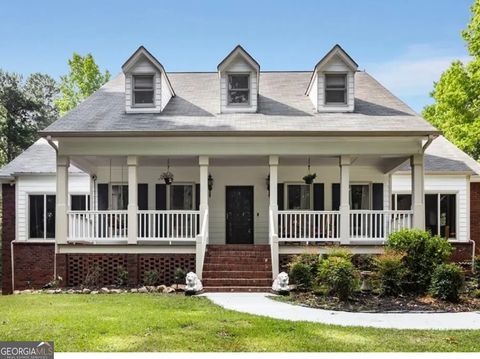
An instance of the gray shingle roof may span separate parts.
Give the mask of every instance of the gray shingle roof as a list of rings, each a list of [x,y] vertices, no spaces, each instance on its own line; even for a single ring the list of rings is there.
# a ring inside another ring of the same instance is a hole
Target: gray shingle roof
[[[55,151],[45,139],[39,139],[32,145],[13,160],[2,168],[0,170],[0,178],[9,178],[19,174],[52,174],[56,172],[56,155]],[[82,173],[79,169],[72,165],[68,168],[71,173]]]
[[[439,132],[365,72],[357,72],[355,76],[355,113],[316,113],[310,100],[305,94],[312,72],[260,72],[258,112],[251,114],[219,114],[219,83],[218,72],[210,73],[169,73],[169,77],[176,94],[161,114],[125,114],[124,74],[120,74],[110,81],[76,108],[42,131],[43,134],[59,135],[64,134],[98,135],[126,133],[130,135],[161,134],[167,132],[264,132],[269,133],[286,131],[291,133],[310,132],[320,135],[334,133],[339,135],[368,133],[395,134],[428,134]]]

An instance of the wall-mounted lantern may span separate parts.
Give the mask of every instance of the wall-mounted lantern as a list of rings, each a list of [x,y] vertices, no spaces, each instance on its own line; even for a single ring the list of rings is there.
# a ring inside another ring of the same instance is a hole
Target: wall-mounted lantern
[[[208,177],[208,185],[209,197],[211,197],[211,192],[213,188],[214,180],[211,174],[209,174]]]

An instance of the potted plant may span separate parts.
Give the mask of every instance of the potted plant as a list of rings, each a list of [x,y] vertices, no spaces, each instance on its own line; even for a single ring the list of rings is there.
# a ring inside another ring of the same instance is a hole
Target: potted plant
[[[307,184],[312,184],[314,180],[316,177],[316,173],[311,174],[311,173],[308,174],[303,177],[304,182]]]
[[[169,185],[173,183],[174,177],[173,173],[169,171],[168,171],[161,173],[160,179],[164,180],[166,185]]]

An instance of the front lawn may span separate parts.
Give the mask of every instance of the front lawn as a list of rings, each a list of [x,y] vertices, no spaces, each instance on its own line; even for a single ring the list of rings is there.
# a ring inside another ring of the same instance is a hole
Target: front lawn
[[[368,329],[356,327],[343,327],[309,323],[276,320],[224,310],[202,297],[186,297],[179,295],[135,294],[83,295],[33,295],[0,296],[0,340],[54,340],[56,351],[292,351],[480,351],[480,331],[437,331]]]

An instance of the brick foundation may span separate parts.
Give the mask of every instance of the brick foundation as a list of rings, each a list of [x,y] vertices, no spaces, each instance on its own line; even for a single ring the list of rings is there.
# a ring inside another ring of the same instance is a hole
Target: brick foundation
[[[11,243],[15,238],[15,185],[6,184],[2,184],[2,217],[3,221],[2,226],[2,294],[12,294],[11,268],[11,256],[10,249]]]
[[[54,267],[55,245],[52,243],[22,243],[16,242],[13,247],[14,257],[14,290],[35,289],[41,288],[47,283],[51,281],[54,277]]]

